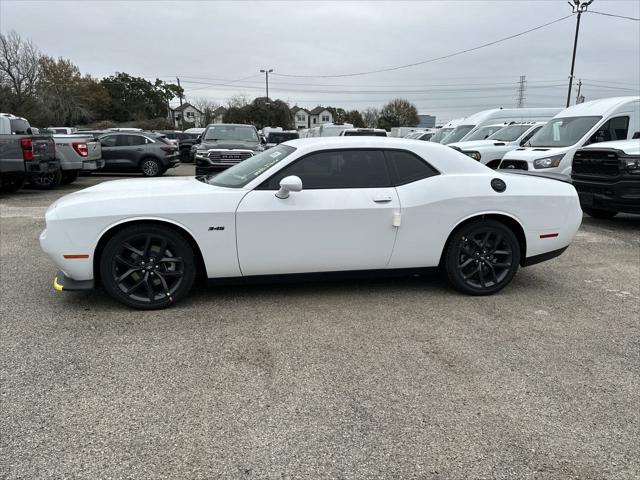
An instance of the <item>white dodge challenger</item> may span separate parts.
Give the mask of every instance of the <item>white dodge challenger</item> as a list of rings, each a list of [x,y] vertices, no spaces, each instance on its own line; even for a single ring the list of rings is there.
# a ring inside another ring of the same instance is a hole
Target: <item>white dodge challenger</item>
[[[415,273],[441,267],[453,287],[470,295],[485,295],[497,292],[510,282],[519,267],[534,264],[560,255],[572,241],[583,217],[575,189],[568,183],[538,177],[497,172],[452,149],[436,143],[402,139],[370,137],[326,137],[290,141],[264,151],[214,176],[119,180],[106,182],[62,197],[46,211],[46,228],[40,236],[41,246],[60,270],[54,280],[56,290],[87,290],[99,285],[115,299],[135,309],[167,308],[187,295],[198,276],[214,281],[266,279],[276,275],[303,277],[313,274],[375,273],[380,274]]]

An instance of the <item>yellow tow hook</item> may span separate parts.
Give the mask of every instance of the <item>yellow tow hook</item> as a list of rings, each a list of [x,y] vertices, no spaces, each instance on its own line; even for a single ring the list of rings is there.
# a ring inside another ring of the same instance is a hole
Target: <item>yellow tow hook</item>
[[[63,285],[59,284],[57,278],[58,277],[54,277],[53,282],[54,289],[59,292],[63,291]]]

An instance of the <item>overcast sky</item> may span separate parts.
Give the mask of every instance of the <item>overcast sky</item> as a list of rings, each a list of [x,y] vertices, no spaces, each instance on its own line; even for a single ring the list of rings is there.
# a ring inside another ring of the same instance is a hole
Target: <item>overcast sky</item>
[[[319,104],[361,109],[371,106],[378,107],[391,98],[404,97],[415,103],[420,113],[437,115],[438,123],[487,108],[516,106],[519,75],[526,75],[527,83],[525,106],[564,106],[575,28],[575,17],[495,45],[435,62],[389,72],[349,77],[317,78],[321,75],[341,75],[404,65],[465,50],[545,24],[571,13],[566,0],[354,2],[147,1],[58,1],[0,0],[0,31],[15,30],[34,41],[46,55],[68,57],[84,72],[101,78],[118,71],[153,79],[174,80],[179,75],[188,99],[203,97],[222,103],[236,92],[252,97],[264,95],[264,75],[258,71],[266,67],[275,70],[270,77],[270,96],[309,108]],[[640,22],[590,13],[582,17],[575,75],[583,80],[582,92],[587,100],[610,96],[640,94]],[[640,0],[595,0],[590,10],[639,18]],[[306,75],[300,78],[281,75]]]

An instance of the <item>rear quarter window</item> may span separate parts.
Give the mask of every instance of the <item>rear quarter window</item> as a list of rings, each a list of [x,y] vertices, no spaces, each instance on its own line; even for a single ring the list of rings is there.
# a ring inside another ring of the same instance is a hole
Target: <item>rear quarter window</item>
[[[439,175],[438,171],[424,160],[411,152],[399,150],[386,150],[385,154],[388,166],[394,185],[402,185],[434,176]]]

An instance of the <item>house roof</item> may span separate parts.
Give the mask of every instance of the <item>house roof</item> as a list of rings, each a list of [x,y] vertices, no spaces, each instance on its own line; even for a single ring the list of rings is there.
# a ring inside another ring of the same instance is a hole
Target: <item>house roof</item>
[[[295,115],[297,112],[302,111],[308,114],[310,112],[304,108],[298,107],[299,106],[295,106],[291,108],[291,113]]]
[[[185,102],[185,103],[181,105],[174,108],[173,110],[177,112],[183,111],[184,110],[189,107],[190,107],[198,112],[202,114],[202,113],[200,110],[189,103],[187,102]]]
[[[317,115],[321,113],[326,110],[327,112],[328,110],[328,109],[324,107],[320,106],[317,106],[309,112],[312,115]]]
[[[221,106],[220,106],[213,110],[213,115],[215,115],[224,114],[227,110],[225,107]]]

